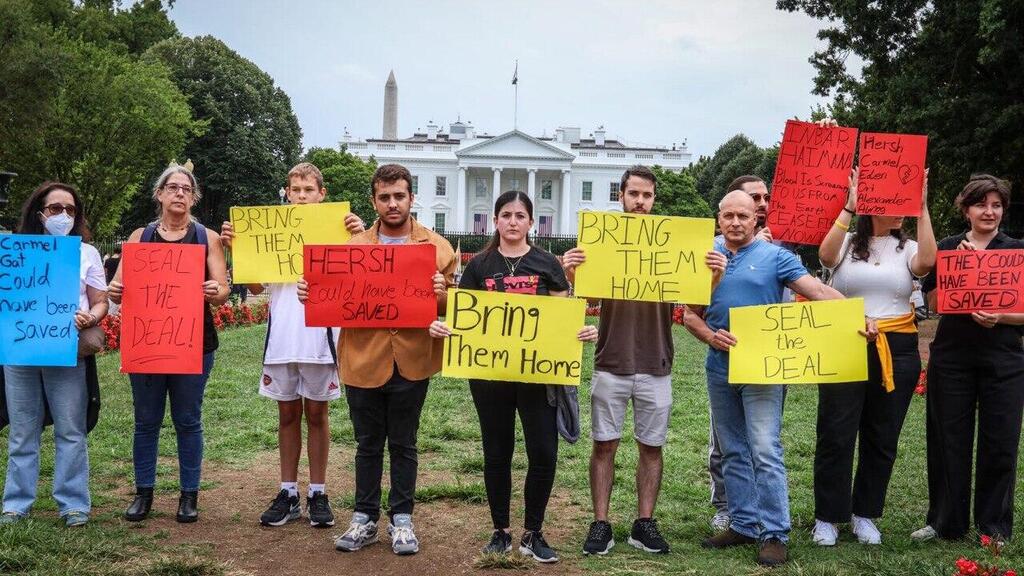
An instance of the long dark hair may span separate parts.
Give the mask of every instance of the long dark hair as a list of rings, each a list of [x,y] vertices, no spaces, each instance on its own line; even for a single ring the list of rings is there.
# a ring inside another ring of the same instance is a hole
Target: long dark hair
[[[517,201],[522,202],[531,221],[534,219],[533,212],[533,204],[528,195],[520,191],[506,191],[497,198],[494,208],[494,215],[497,216],[505,205]],[[482,253],[488,253],[492,251],[497,250],[500,244],[500,233],[496,230],[488,243],[482,251]],[[527,245],[534,246],[529,239],[529,231],[527,231]]]
[[[874,233],[872,217],[868,215],[858,215],[851,243],[852,260],[868,261],[870,255],[869,246],[869,241]],[[902,251],[908,238],[902,228],[890,230],[890,235],[898,239],[897,251]]]
[[[46,230],[39,216],[44,209],[44,203],[47,195],[54,190],[61,190],[69,192],[74,199],[75,209],[74,223],[69,236],[80,236],[84,242],[89,242],[92,238],[85,218],[83,204],[77,191],[73,186],[55,181],[46,181],[36,188],[34,192],[28,197],[23,206],[20,220],[16,230],[22,234],[47,234]]]

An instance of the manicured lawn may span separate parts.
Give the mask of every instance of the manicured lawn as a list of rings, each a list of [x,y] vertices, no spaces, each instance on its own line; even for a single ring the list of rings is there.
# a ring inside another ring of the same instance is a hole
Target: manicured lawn
[[[555,495],[558,503],[548,516],[571,516],[579,525],[553,544],[562,551],[562,564],[533,570],[555,573],[586,571],[608,574],[680,573],[724,575],[769,573],[756,567],[753,548],[709,552],[698,545],[709,533],[707,522],[712,513],[705,466],[708,421],[703,369],[704,349],[677,326],[672,426],[666,451],[665,478],[657,512],[661,528],[674,549],[669,556],[639,554],[624,544],[635,509],[633,478],[637,450],[626,441],[619,454],[612,508],[618,546],[605,558],[584,558],[578,553],[586,530],[590,505],[587,468],[590,448],[585,436],[575,447],[562,443]],[[118,518],[131,488],[132,411],[127,378],[119,373],[116,353],[100,359],[104,397],[100,424],[89,438],[95,518],[85,530],[67,531],[58,523],[48,488],[53,467],[52,432],[46,431],[40,493],[32,522],[0,530],[0,573],[31,574],[217,574],[223,571],[215,552],[206,547],[162,546],[162,534],[133,528]],[[821,549],[811,544],[809,532],[813,524],[813,464],[817,393],[813,387],[792,387],[787,401],[784,434],[794,532],[790,564],[769,572],[781,575],[951,575],[958,556],[983,557],[974,542],[913,544],[907,534],[922,525],[927,505],[923,398],[915,397],[905,426],[885,517],[880,522],[884,543],[877,547],[863,547],[846,531],[835,549]],[[253,392],[259,371],[265,328],[260,326],[225,331],[205,400],[206,457],[211,466],[243,468],[276,447],[276,408]],[[419,500],[450,500],[475,509],[485,519],[478,425],[465,381],[436,378],[432,383],[421,424],[420,445],[423,452]],[[162,437],[158,489],[169,493],[177,490],[173,429],[167,418]],[[343,398],[331,405],[332,441],[350,447],[354,441]],[[1024,567],[1019,543],[1008,546],[1004,558],[1009,567]],[[334,508],[343,522],[352,494],[335,493]],[[583,430],[589,432],[588,387],[581,387]],[[523,474],[526,459],[520,450],[515,459],[516,475]],[[589,381],[592,347],[588,347],[584,383]],[[350,466],[332,467],[331,474],[350,473]],[[6,454],[6,434],[0,433],[0,454]],[[0,458],[0,475],[6,471],[6,458]]]

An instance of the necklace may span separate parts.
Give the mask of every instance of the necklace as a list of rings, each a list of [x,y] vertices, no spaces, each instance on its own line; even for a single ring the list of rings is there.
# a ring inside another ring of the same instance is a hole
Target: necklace
[[[502,257],[509,271],[509,276],[514,276],[516,268],[519,266],[525,256],[525,254],[518,257],[513,260],[503,254],[502,253]]]
[[[187,222],[184,226],[180,227],[173,227],[167,226],[162,220],[158,226],[161,231],[166,232],[179,232],[188,229],[190,223]]]
[[[874,263],[876,267],[881,265],[881,255],[888,247],[890,240],[894,240],[895,238],[891,236],[887,236],[882,238],[882,242],[879,242],[880,246],[878,251],[876,254],[873,250],[871,255],[874,255],[876,259]]]

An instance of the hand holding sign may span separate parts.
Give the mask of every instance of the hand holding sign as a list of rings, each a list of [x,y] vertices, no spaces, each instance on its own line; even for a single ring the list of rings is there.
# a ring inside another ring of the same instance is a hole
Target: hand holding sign
[[[866,215],[917,216],[921,215],[922,197],[926,177],[925,162],[928,136],[902,134],[862,133],[860,141],[859,174],[856,213]]]

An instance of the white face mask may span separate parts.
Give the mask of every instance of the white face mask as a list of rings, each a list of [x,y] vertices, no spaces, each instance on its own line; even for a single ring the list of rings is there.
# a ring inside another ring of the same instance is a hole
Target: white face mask
[[[74,225],[74,219],[63,212],[47,218],[44,222],[44,226],[46,230],[50,235],[59,236],[67,236]]]

